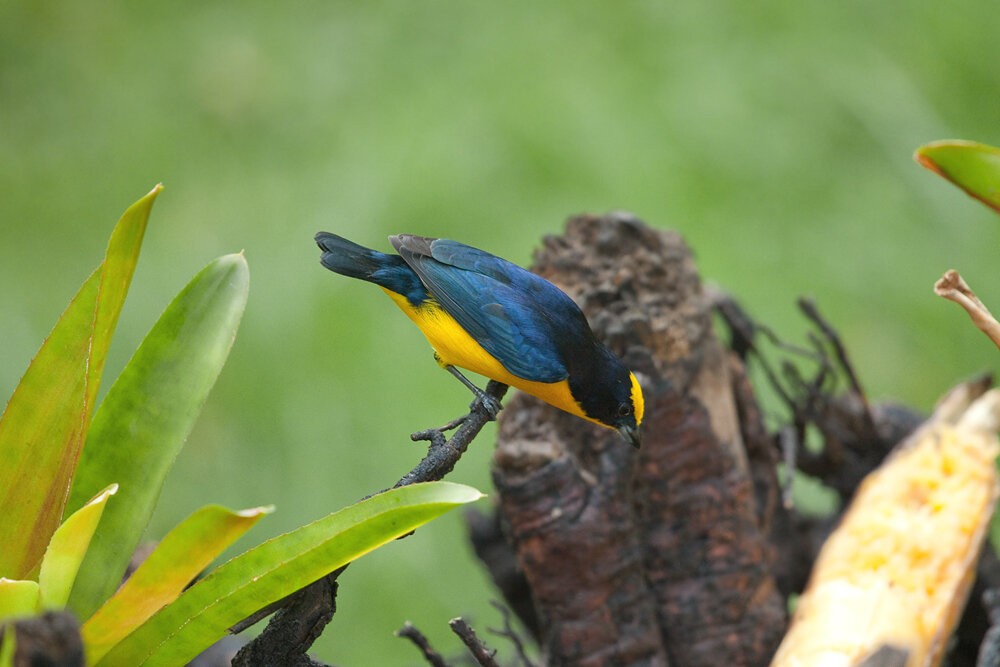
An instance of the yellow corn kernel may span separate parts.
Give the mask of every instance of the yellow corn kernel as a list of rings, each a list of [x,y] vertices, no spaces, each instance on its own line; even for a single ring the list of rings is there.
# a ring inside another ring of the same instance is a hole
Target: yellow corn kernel
[[[996,435],[1000,412],[1000,391],[992,389],[963,413],[950,404],[946,416],[938,415],[897,448],[889,458],[863,481],[839,526],[823,546],[785,638],[772,663],[772,667],[849,667],[886,643],[909,652],[907,667],[936,667],[963,608],[999,489],[995,461],[999,450]]]

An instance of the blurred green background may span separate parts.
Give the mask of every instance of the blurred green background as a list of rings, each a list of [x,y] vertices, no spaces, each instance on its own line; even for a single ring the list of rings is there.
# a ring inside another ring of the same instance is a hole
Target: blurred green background
[[[252,272],[250,302],[233,354],[166,488],[151,534],[156,536],[206,501],[241,507],[274,502],[278,508],[241,546],[304,523],[396,481],[424,452],[407,434],[454,418],[468,403],[467,391],[435,367],[423,338],[377,289],[323,271],[311,236],[323,228],[384,250],[391,232],[453,237],[526,264],[542,234],[558,232],[568,214],[628,208],[655,226],[678,228],[695,249],[703,276],[733,292],[756,317],[793,339],[806,328],[793,306],[797,295],[811,295],[842,332],[872,396],[894,396],[926,410],[953,381],[996,364],[997,353],[957,307],[932,295],[931,284],[946,268],[958,267],[984,300],[1000,308],[1000,287],[994,278],[1000,219],[911,161],[913,148],[932,139],[960,137],[1000,144],[1000,15],[984,1],[795,3],[776,2],[614,3],[302,2],[7,2],[0,7],[0,389],[7,396],[60,311],[99,259],[116,217],[157,182],[164,182],[106,375],[114,377],[171,297],[212,257],[245,248]],[[459,649],[445,622],[461,613],[480,627],[500,625],[488,601],[494,594],[468,551],[456,513],[358,563],[343,577],[337,617],[315,649],[319,658],[344,665],[422,664],[414,649],[391,633],[411,619],[447,654]],[[451,478],[488,490],[492,429],[479,439]]]

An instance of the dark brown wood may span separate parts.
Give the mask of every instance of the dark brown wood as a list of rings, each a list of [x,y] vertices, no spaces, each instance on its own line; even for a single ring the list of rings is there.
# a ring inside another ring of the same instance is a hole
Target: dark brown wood
[[[465,512],[465,519],[471,544],[476,555],[485,567],[494,584],[511,610],[536,643],[540,640],[541,634],[538,617],[535,609],[530,587],[517,562],[517,556],[506,538],[500,520],[500,513],[495,511],[486,512],[474,507]]]
[[[406,622],[402,628],[395,633],[397,637],[404,638],[408,640],[418,648],[424,658],[431,667],[448,667],[443,657],[430,644],[425,635],[409,622]]]
[[[784,603],[770,574],[771,548],[764,532],[778,495],[774,472],[751,475],[740,415],[756,414],[751,391],[730,370],[738,362],[713,336],[710,308],[689,251],[676,233],[655,230],[628,215],[580,216],[569,221],[564,236],[547,238],[532,268],[567,291],[582,306],[597,334],[640,375],[646,397],[643,449],[636,454],[613,433],[559,412],[527,396],[515,396],[502,416],[494,472],[503,518],[538,609],[546,657],[552,665],[765,665],[771,656],[787,624]],[[755,448],[765,447],[760,422],[752,434]],[[756,453],[771,466],[774,456]]]
[[[233,667],[253,667],[261,665],[271,665],[293,667],[323,667],[323,664],[312,659],[305,653],[332,618],[336,610],[337,577],[343,568],[301,590],[286,600],[286,605],[277,611],[259,637],[242,647],[232,661]]]
[[[482,640],[477,635],[472,627],[463,619],[461,617],[450,620],[449,625],[453,631],[462,641],[466,646],[475,662],[482,667],[500,667],[495,658],[495,651],[488,648]]]
[[[47,612],[35,617],[28,618],[0,626],[0,642],[7,633],[14,634],[16,646],[13,661],[14,667],[84,667],[85,663],[84,650],[79,623],[70,612]]]

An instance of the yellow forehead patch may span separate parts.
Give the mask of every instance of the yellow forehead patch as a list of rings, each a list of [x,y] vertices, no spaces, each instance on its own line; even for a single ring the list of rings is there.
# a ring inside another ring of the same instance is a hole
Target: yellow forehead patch
[[[644,399],[641,387],[639,384],[637,379],[633,373],[630,373],[630,377],[632,385],[631,392],[631,397],[634,408],[635,417],[637,426],[640,425],[644,415]]]

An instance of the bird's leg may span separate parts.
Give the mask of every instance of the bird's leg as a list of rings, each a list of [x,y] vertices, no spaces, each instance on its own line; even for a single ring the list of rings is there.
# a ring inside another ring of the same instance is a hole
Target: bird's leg
[[[443,367],[467,387],[476,397],[470,406],[470,411],[475,411],[479,405],[488,413],[490,422],[495,420],[502,407],[501,403],[487,394],[468,379],[454,366],[446,363]]]
[[[477,413],[485,416],[487,421],[494,421],[502,407],[500,400],[488,394],[479,388],[467,378],[453,365],[445,363],[435,351],[434,356],[439,365],[450,373],[466,386],[476,397],[470,405],[470,410],[469,414],[461,416],[438,428],[433,428],[411,434],[411,439],[415,441],[430,441],[433,447],[442,447],[445,441],[444,433],[457,428],[467,422]],[[506,385],[499,385],[505,389]]]
[[[413,441],[431,441],[430,451],[448,449],[445,432],[462,427],[459,432],[468,428],[470,424],[479,424],[473,428],[477,431],[488,421],[494,420],[498,411],[502,408],[500,401],[507,390],[507,385],[491,380],[485,393],[477,389],[470,381],[455,370],[460,379],[482,394],[482,400],[478,396],[470,406],[470,412],[457,418],[438,428],[432,428],[413,433],[410,436]],[[498,406],[494,411],[489,405]],[[447,368],[454,368],[449,366],[441,365]],[[457,432],[454,437],[459,437]]]

